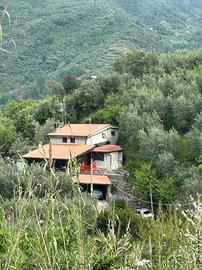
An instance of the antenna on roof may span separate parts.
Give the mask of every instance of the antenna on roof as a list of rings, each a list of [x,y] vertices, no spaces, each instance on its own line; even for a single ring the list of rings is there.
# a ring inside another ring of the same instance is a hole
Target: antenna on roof
[[[86,118],[86,123],[87,123],[91,124],[92,122],[92,118],[90,116],[87,120]]]
[[[91,180],[90,191],[91,197],[93,194],[93,169],[92,168],[93,164],[92,151],[91,151],[90,155],[91,153],[91,159],[90,170]]]

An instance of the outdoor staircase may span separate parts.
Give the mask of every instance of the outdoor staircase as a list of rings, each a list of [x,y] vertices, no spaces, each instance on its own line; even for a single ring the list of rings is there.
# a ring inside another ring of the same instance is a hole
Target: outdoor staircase
[[[111,181],[114,181],[116,183],[122,182],[126,182],[128,178],[128,173],[125,171],[121,169],[117,170],[107,170],[105,173],[105,175],[109,177]]]
[[[139,201],[131,196],[129,195],[133,195],[132,189],[131,188],[128,182],[128,178],[129,176],[128,172],[125,171],[121,169],[117,170],[109,170],[105,172],[105,176],[106,174],[112,182],[113,183],[117,186],[117,189],[116,194],[118,195],[122,195],[126,198],[128,207],[135,210],[136,209],[137,209],[139,205]]]

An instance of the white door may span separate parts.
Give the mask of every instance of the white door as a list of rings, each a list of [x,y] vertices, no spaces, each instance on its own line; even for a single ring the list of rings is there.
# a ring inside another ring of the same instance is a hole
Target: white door
[[[111,169],[118,169],[118,152],[112,152],[114,153],[110,153],[110,165]]]

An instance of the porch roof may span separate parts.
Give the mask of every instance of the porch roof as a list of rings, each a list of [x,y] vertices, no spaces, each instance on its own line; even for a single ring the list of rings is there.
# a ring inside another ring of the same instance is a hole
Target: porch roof
[[[122,151],[123,149],[122,147],[118,145],[108,144],[107,145],[103,145],[95,148],[94,147],[93,152],[115,152]]]
[[[74,181],[74,182],[78,182],[82,184],[89,184],[93,183],[91,184],[106,185],[111,185],[111,181],[109,179],[106,175],[92,175],[92,176],[88,174],[79,174],[77,179],[75,176]]]
[[[46,144],[32,151],[31,151],[24,155],[22,156],[26,159],[48,159],[51,157],[52,159],[59,160],[69,160],[70,157],[77,157],[82,155],[90,151],[94,148],[94,145],[88,145],[70,144]]]

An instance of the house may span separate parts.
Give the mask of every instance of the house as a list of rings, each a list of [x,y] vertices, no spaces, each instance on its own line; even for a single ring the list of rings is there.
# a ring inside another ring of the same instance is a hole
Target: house
[[[48,134],[51,143],[54,144],[76,144],[95,145],[112,144],[116,144],[118,137],[118,128],[110,125],[104,124],[68,124],[70,125],[65,125],[56,129],[55,131]]]
[[[60,170],[69,167],[70,161],[74,158],[79,165],[78,172],[80,173],[78,178],[79,182],[83,189],[89,191],[89,187],[97,190],[97,192],[102,192],[104,199],[108,198],[111,183],[108,177],[104,175],[107,170],[117,170],[122,167],[123,159],[123,147],[116,145],[118,137],[118,128],[107,124],[68,124],[57,128],[52,132],[48,134],[49,139],[49,143],[27,153],[23,156],[29,163],[38,162],[40,163],[47,159],[51,165]]]

